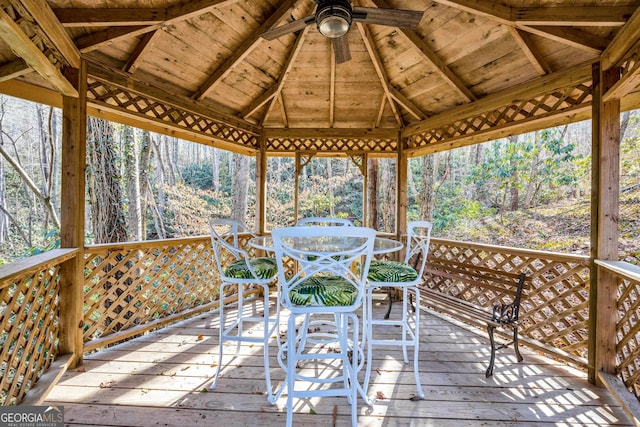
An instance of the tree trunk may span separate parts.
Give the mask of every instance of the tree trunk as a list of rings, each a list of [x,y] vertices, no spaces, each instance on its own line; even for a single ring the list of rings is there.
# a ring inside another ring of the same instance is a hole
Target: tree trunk
[[[240,154],[233,154],[234,172],[232,186],[232,218],[244,223],[246,222],[247,204],[249,178],[248,157]]]
[[[140,149],[139,172],[140,203],[141,217],[141,235],[143,240],[147,238],[147,213],[151,198],[153,197],[153,193],[151,190],[149,180],[149,174],[151,166],[151,140],[149,131],[145,131],[143,130],[140,135]]]
[[[421,169],[422,173],[421,178],[421,193],[417,196],[419,207],[419,219],[424,220],[431,221],[433,216],[433,211],[436,197],[435,184],[436,171],[434,166],[435,158],[439,154],[434,154],[430,155],[422,156],[422,165]],[[447,170],[443,178],[443,182],[448,179],[449,173],[449,169],[447,165]]]
[[[517,211],[519,204],[519,197],[518,178],[519,180],[517,160],[512,156],[510,158],[511,176],[510,181],[510,211]],[[509,144],[517,144],[518,140],[518,136],[509,136]]]
[[[100,119],[90,118],[87,135],[87,179],[91,209],[91,221],[95,242],[99,244],[127,241],[127,235],[125,215],[122,203],[122,191],[120,185],[120,178],[117,168],[117,159],[114,151],[113,128],[110,123]]]
[[[396,228],[396,178],[396,174],[391,162],[387,161],[383,161],[381,164],[381,188],[386,189],[382,193],[381,213],[382,219],[382,230],[386,232],[394,232]]]
[[[137,241],[143,240],[142,235],[142,217],[141,198],[139,165],[138,152],[133,128],[129,126],[124,126],[122,130],[122,137],[124,152],[124,178],[126,185],[128,200],[129,236],[130,240]]]
[[[379,225],[379,214],[378,210],[379,200],[378,179],[379,175],[378,171],[379,163],[378,159],[373,158],[368,160],[367,181],[368,179],[367,186],[367,201],[368,223],[370,228],[378,229]]]
[[[220,191],[220,169],[219,150],[215,148],[211,148],[212,160],[212,182],[214,191]]]

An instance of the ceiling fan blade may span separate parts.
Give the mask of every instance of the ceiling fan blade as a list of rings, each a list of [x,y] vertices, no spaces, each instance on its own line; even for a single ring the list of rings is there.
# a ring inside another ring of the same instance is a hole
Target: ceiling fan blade
[[[307,17],[298,19],[294,21],[284,25],[277,27],[271,29],[261,34],[261,37],[267,40],[273,40],[287,34],[299,31],[303,29],[308,25],[315,22],[315,14]]]
[[[347,62],[351,59],[351,54],[347,35],[339,38],[332,38],[332,44],[335,54],[337,65],[342,63]]]
[[[424,14],[424,11],[419,11],[400,9],[372,8],[371,7],[353,7],[353,20],[370,24],[375,24],[395,27],[412,28],[417,28]]]

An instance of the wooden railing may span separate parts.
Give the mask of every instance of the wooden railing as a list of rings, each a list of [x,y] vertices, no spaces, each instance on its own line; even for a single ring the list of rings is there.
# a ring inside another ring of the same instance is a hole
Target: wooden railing
[[[185,317],[215,308],[220,301],[209,236],[158,241],[90,246],[84,250],[84,350],[89,351],[139,334]],[[530,280],[521,305],[522,336],[524,341],[579,365],[586,366],[588,342],[589,260],[587,256],[569,255],[445,240],[433,238],[429,258],[509,272],[526,272]],[[0,268],[0,350],[1,364],[0,405],[17,403],[48,368],[59,352],[59,313],[60,265],[74,257],[77,251],[59,249]],[[640,268],[614,262],[598,262],[599,266],[619,275],[617,341],[618,372],[627,387],[639,396],[640,324]],[[424,286],[487,308],[503,296],[499,290],[478,282],[468,283],[427,270]],[[234,296],[223,296],[224,303]],[[241,244],[246,247],[247,236]]]
[[[616,351],[616,372],[621,378],[628,390],[632,391],[636,397],[640,399],[640,267],[621,261],[596,261],[597,266],[612,273],[618,278],[617,296]]]
[[[586,367],[588,342],[589,258],[585,256],[561,254],[438,239],[433,238],[431,243],[428,261],[437,259],[439,264],[466,265],[514,273],[527,272],[529,287],[524,291],[520,309],[521,333],[521,340],[573,363]],[[463,281],[454,276],[446,277],[427,267],[424,286],[491,310],[494,303],[502,299],[505,293],[490,284],[477,281]]]
[[[197,237],[119,244],[96,245],[85,248],[85,274],[83,324],[84,349],[91,350],[139,334],[167,323],[209,309],[218,298],[218,290],[209,237]]]
[[[57,249],[0,267],[0,406],[12,405],[20,402],[26,393],[46,371],[59,353],[59,333],[60,315],[59,311],[60,273],[61,265],[75,256],[77,249]]]

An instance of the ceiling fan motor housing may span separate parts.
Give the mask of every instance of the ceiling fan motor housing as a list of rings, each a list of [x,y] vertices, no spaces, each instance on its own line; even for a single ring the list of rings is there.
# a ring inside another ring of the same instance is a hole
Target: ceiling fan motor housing
[[[343,36],[348,32],[352,22],[352,8],[349,0],[328,0],[319,3],[316,12],[316,22],[319,32],[329,38],[338,38]]]

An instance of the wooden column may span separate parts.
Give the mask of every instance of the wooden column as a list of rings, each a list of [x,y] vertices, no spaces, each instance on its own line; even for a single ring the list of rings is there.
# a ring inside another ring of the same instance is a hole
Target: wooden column
[[[62,124],[61,187],[61,227],[60,236],[62,248],[79,248],[78,256],[62,264],[61,275],[60,306],[60,354],[71,354],[75,357],[71,365],[76,366],[82,363],[83,345],[83,289],[84,279],[85,185],[86,153],[86,104],[87,80],[86,63],[82,61],[79,69],[73,69],[64,73],[78,90],[79,98],[63,96]]]
[[[598,63],[593,66],[593,85],[592,180],[591,247],[590,316],[589,359],[588,377],[590,382],[597,383],[597,371],[615,374],[616,362],[617,285],[617,280],[615,276],[595,266],[594,259],[618,261],[619,186],[620,132],[620,103],[618,99],[603,103],[604,93],[620,79],[620,69],[616,67],[603,71]]]
[[[398,154],[396,171],[397,169],[397,204],[396,202],[397,215],[396,234],[399,241],[401,236],[407,232],[407,193],[408,171],[408,158],[404,151],[404,143],[405,141],[400,132],[398,135]]]
[[[267,166],[266,143],[264,135],[263,133],[260,138],[260,151],[256,157],[256,183],[257,187],[256,192],[256,220],[255,229],[259,235],[264,235],[266,230],[266,188]]]

